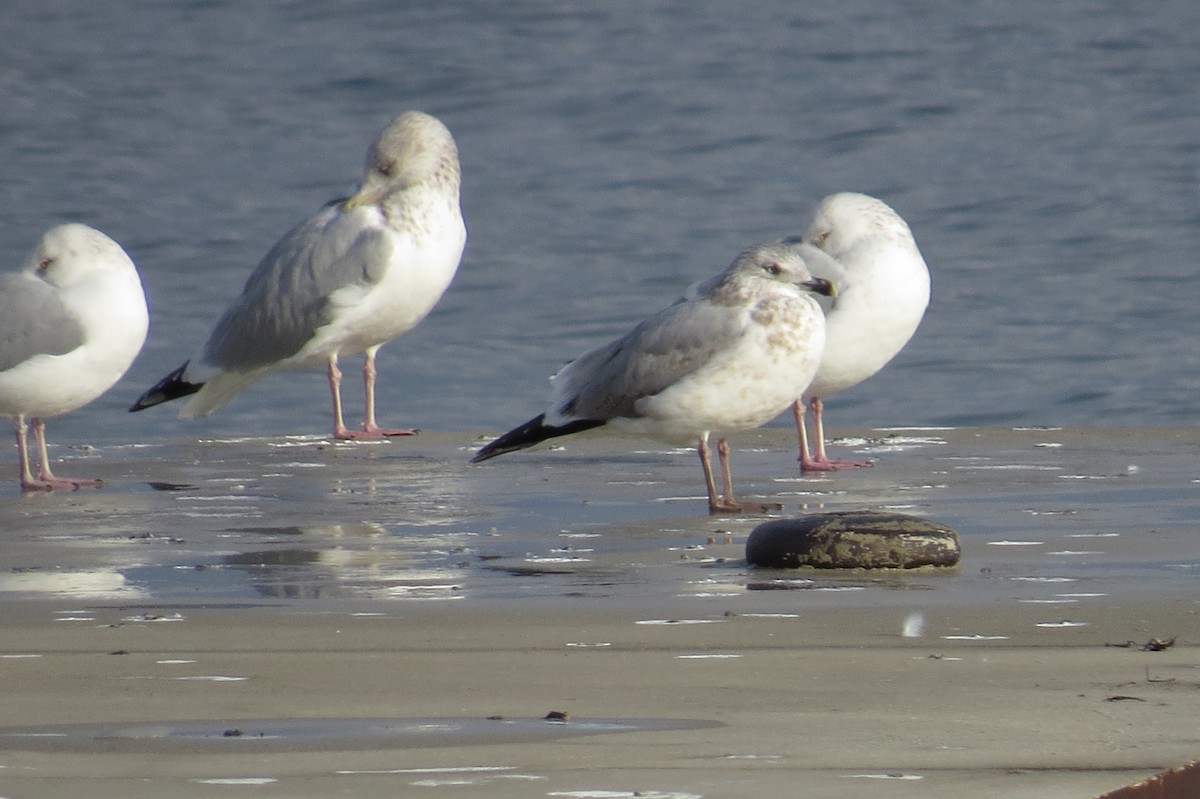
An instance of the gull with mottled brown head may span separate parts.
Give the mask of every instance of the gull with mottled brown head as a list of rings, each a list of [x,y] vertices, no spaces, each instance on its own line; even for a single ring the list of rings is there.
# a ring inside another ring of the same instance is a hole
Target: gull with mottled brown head
[[[758,246],[742,253],[724,272],[692,286],[680,300],[644,320],[625,336],[574,359],[554,376],[548,410],[484,446],[471,461],[476,463],[553,438],[599,427],[631,431],[662,438],[697,437],[710,513],[735,512],[763,505],[748,505],[734,500],[726,439],[718,439],[725,494],[719,498],[712,468],[709,444],[710,432],[754,429],[775,417],[805,390],[817,370],[824,345],[824,315],[812,294],[833,294],[831,282],[811,276],[802,257],[790,246],[776,243]]]
[[[871,466],[870,462],[830,460],[826,455],[822,397],[854,386],[876,373],[894,358],[915,334],[930,300],[930,274],[907,223],[885,202],[864,194],[845,192],[823,198],[805,235],[789,240],[809,262],[813,274],[836,282],[839,293],[827,311],[825,347],[817,373],[801,398],[794,403],[793,410],[799,439],[801,471],[828,471]],[[815,447],[810,449],[805,423],[805,400],[813,411]]]
[[[23,491],[99,487],[100,480],[57,477],[51,470],[45,434],[45,419],[74,410],[98,398],[123,376],[141,350],[148,331],[148,313],[143,289],[136,267],[122,248],[105,234],[81,224],[65,224],[47,230],[21,271],[0,276],[0,416],[13,418],[18,452],[20,484]],[[38,475],[32,474],[27,449],[27,418],[32,425],[38,457]]]
[[[333,426],[336,439],[370,439],[413,434],[414,430],[381,428],[375,421],[375,355],[380,346],[413,328],[430,312],[454,278],[465,244],[466,232],[460,206],[460,167],[457,149],[450,131],[435,117],[411,110],[393,119],[369,148],[362,182],[353,197],[333,201],[282,237],[251,273],[240,295],[228,305],[199,352],[143,394],[129,410],[138,411],[179,397],[192,396],[179,415],[190,419],[211,414],[248,386],[272,371],[323,365],[327,370],[333,405]],[[364,353],[365,412],[362,431],[348,430],[343,421],[338,357]]]

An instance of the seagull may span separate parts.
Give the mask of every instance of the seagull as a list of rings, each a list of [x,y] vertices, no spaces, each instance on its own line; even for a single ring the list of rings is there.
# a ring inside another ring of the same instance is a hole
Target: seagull
[[[921,321],[930,299],[930,275],[907,223],[884,202],[868,195],[847,192],[826,196],[819,204],[807,232],[802,237],[788,239],[809,263],[812,274],[835,282],[839,291],[826,313],[826,344],[817,375],[792,407],[800,443],[801,471],[830,471],[871,466],[871,462],[830,460],[825,451],[822,397],[856,385],[879,371],[908,343]],[[806,400],[813,413],[815,452],[810,449],[804,418]],[[815,248],[829,257],[820,258],[812,252]]]
[[[51,471],[47,450],[44,419],[74,410],[98,398],[123,376],[144,345],[148,328],[148,312],[143,288],[136,267],[120,246],[104,234],[83,224],[65,224],[47,230],[21,270],[0,275],[0,413],[14,420],[21,490],[26,491],[99,487],[101,480],[58,477]],[[32,474],[28,455],[27,418],[32,427],[39,461],[37,477]]]
[[[554,376],[548,410],[484,446],[472,459],[473,464],[550,439],[602,426],[667,438],[699,436],[697,447],[704,475],[710,513],[734,512],[761,507],[738,503],[733,496],[728,441],[721,437],[717,447],[722,469],[724,496],[719,498],[713,474],[709,440],[711,430],[754,429],[775,417],[803,392],[816,372],[824,345],[824,315],[813,294],[830,295],[834,289],[828,280],[813,277],[794,247],[775,242],[743,251],[724,272],[692,286],[677,302],[645,319],[625,336],[572,360]]]
[[[412,329],[433,309],[456,273],[467,238],[460,206],[460,166],[455,142],[449,130],[433,116],[411,110],[392,119],[369,148],[362,182],[352,197],[334,200],[283,236],[250,274],[241,294],[228,305],[199,352],[144,393],[129,410],[136,411],[191,394],[179,416],[193,419],[211,414],[260,377],[280,369],[326,366],[332,398],[334,437],[343,441],[415,434],[414,430],[381,428],[375,420],[376,354],[381,345]],[[349,430],[343,422],[338,357],[364,353],[365,412],[362,431]]]

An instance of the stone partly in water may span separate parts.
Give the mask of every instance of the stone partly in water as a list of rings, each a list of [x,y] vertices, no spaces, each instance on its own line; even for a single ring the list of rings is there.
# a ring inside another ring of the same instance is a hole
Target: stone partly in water
[[[954,530],[931,521],[903,514],[873,511],[848,511],[808,515],[798,518],[777,520],[761,524],[752,531],[746,543],[746,560],[752,565],[777,568],[805,567],[835,569],[861,568],[866,569],[907,569],[931,566],[955,566],[960,558],[959,536]]]

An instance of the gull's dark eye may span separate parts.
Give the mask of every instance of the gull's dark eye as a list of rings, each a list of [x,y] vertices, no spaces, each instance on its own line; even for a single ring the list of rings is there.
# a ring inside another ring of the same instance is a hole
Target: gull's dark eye
[[[778,276],[783,273],[783,268],[777,263],[772,262],[763,266],[765,272],[773,276]]]

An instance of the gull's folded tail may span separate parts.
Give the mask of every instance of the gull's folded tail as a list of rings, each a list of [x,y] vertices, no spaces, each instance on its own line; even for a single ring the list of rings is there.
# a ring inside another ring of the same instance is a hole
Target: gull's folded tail
[[[599,420],[575,420],[565,425],[555,426],[544,424],[546,414],[542,414],[504,434],[480,449],[472,459],[470,463],[477,463],[510,452],[530,447],[548,439],[602,426],[606,422]]]
[[[169,401],[194,394],[202,388],[205,383],[192,383],[182,379],[189,362],[186,362],[141,395],[129,409],[130,412],[136,412]]]

